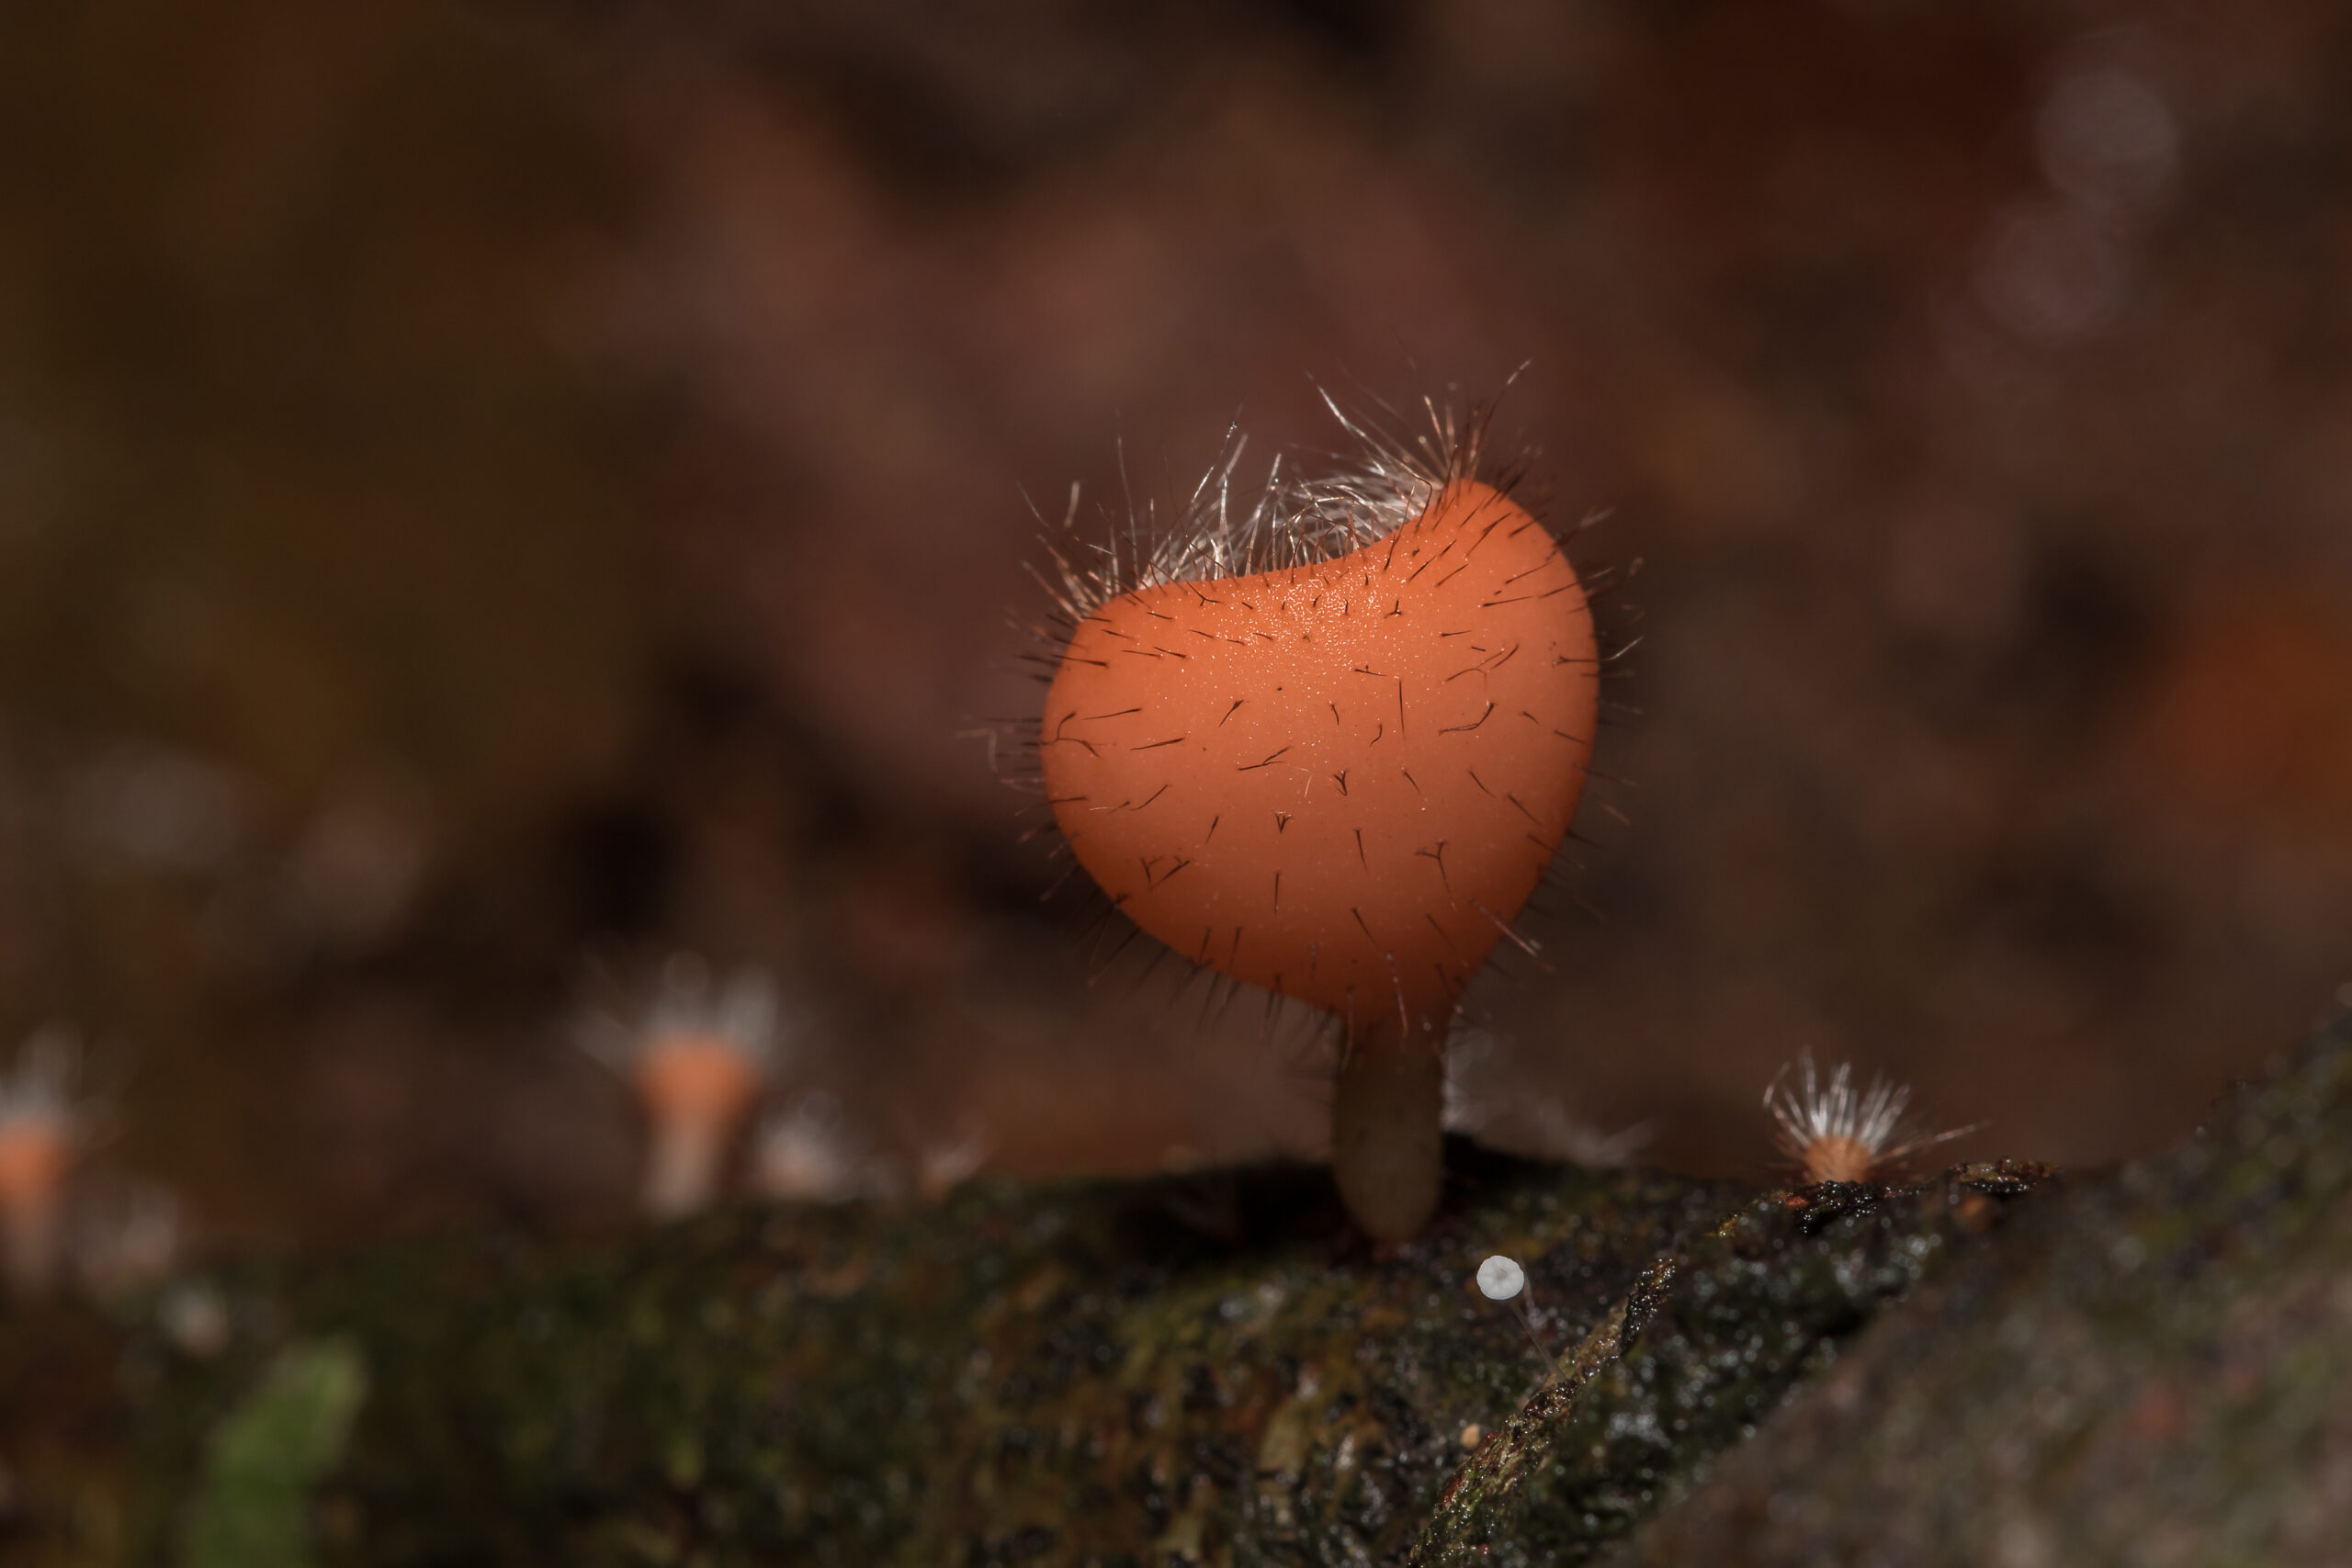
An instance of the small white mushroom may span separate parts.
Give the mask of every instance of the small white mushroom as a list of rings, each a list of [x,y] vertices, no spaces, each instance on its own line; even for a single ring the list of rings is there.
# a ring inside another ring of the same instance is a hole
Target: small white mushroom
[[[1491,1300],[1508,1303],[1521,1323],[1545,1372],[1544,1383],[1548,1386],[1555,1374],[1555,1355],[1535,1325],[1527,1306],[1527,1279],[1520,1262],[1505,1255],[1492,1255],[1484,1259],[1476,1271],[1476,1282],[1482,1294]]]
[[[1476,1281],[1480,1291],[1488,1298],[1498,1302],[1518,1297],[1526,1286],[1525,1274],[1520,1264],[1507,1256],[1494,1255],[1486,1258],[1476,1270]]]

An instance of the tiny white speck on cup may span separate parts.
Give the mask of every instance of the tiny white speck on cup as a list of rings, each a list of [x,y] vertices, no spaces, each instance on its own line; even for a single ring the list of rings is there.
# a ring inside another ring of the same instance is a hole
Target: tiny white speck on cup
[[[1521,1266],[1510,1257],[1497,1255],[1487,1258],[1479,1266],[1476,1275],[1477,1286],[1487,1298],[1498,1301],[1518,1297],[1525,1285],[1525,1275]]]

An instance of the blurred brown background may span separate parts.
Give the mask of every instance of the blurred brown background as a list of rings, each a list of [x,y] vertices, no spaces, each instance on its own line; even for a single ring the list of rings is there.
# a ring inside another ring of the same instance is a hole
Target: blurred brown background
[[[625,1093],[569,1033],[595,964],[628,982],[678,948],[778,973],[796,1019],[779,1097],[824,1093],[876,1158],[975,1140],[1013,1172],[1133,1169],[1315,1145],[1320,1113],[1304,1045],[1125,965],[1090,987],[1083,899],[1039,900],[1056,868],[967,729],[1036,701],[1016,666],[1038,524],[1079,480],[1092,502],[1186,489],[1238,412],[1259,453],[1336,445],[1310,378],[1356,399],[1489,396],[1525,360],[1498,429],[1537,448],[1554,521],[1611,508],[1583,558],[1644,565],[1615,611],[1627,669],[1577,861],[1533,931],[1550,961],[1484,986],[1467,1111],[1500,1143],[1558,1149],[1646,1120],[1661,1163],[1753,1173],[1771,1157],[1756,1096],[1800,1047],[1905,1077],[1936,1122],[1992,1122],[1964,1150],[2089,1162],[2160,1145],[2327,1006],[2352,970],[2352,17],[2325,0],[2190,6],[1853,0],[1277,0],[1154,4],[295,4],[78,0],[9,8],[0,56],[0,1040],[74,1019],[119,1112],[100,1161],[179,1188],[213,1236],[345,1238],[494,1217],[592,1224],[627,1211],[638,1133]]]

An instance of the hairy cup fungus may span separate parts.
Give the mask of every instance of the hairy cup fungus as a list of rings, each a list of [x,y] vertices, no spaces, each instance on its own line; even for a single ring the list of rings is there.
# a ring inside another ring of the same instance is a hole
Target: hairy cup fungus
[[[1777,1122],[1776,1140],[1782,1152],[1798,1165],[1808,1182],[1870,1183],[1880,1181],[1911,1155],[1977,1130],[1973,1125],[1900,1142],[1910,1089],[1876,1077],[1865,1091],[1854,1089],[1850,1064],[1838,1064],[1823,1083],[1807,1051],[1799,1056],[1796,1086],[1788,1086],[1789,1066],[1783,1066],[1766,1090],[1762,1102]]]
[[[40,1032],[23,1045],[14,1074],[0,1077],[0,1261],[10,1292],[26,1296],[43,1294],[54,1284],[61,1258],[61,1216],[66,1180],[82,1133],[82,1118],[70,1094],[78,1045],[68,1032],[54,1027]]]
[[[1424,1226],[1440,1199],[1443,1051],[1457,999],[1542,879],[1569,826],[1587,773],[1598,708],[1596,637],[1584,587],[1555,537],[1499,484],[1477,477],[1481,424],[1432,417],[1433,434],[1410,447],[1366,437],[1361,469],[1315,485],[1276,486],[1236,518],[1227,491],[1238,446],[1196,492],[1182,526],[1145,559],[1085,576],[1065,568],[1059,597],[1068,623],[1037,738],[1046,800],[1074,855],[1125,917],[1194,964],[1329,1013],[1341,1041],[1331,1124],[1334,1176],[1351,1215],[1374,1239],[1405,1239]]]
[[[656,998],[641,1021],[632,1025],[604,1014],[592,1014],[582,1029],[582,1044],[629,1081],[647,1117],[650,1139],[641,1193],[642,1207],[655,1218],[674,1218],[703,1209],[718,1194],[728,1150],[760,1097],[776,1050],[777,1015],[775,986],[763,973],[747,972],[715,988],[703,963],[682,953],[666,964]]]

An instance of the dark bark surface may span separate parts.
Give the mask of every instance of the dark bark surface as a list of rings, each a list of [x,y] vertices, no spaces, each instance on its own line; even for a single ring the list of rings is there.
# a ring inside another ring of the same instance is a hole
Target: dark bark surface
[[[677,1228],[594,1245],[465,1237],[328,1262],[230,1267],[116,1314],[21,1314],[0,1330],[11,1562],[1073,1563],[1637,1562],[2334,1561],[2352,1505],[2352,1030],[2340,1021],[2165,1159],[2060,1183],[2034,1168],[1970,1165],[1917,1188],[1825,1187],[1764,1193],[1646,1173],[1593,1174],[1454,1145],[1449,1208],[1426,1239],[1379,1254],[1349,1240],[1321,1171],[1287,1166],[1140,1182],[968,1186],[938,1208],[733,1209]],[[1550,1381],[1516,1319],[1476,1292],[1471,1271],[1493,1251],[1526,1264],[1537,1324],[1559,1356]],[[225,1338],[191,1333],[208,1302]]]
[[[2019,1224],[1984,1265],[1956,1271],[1890,1314],[1832,1372],[1640,1536],[1623,1563],[1884,1562],[1919,1564],[2345,1563],[2352,1555],[2352,1015],[2319,1034],[2282,1075],[2231,1097],[2198,1137],[2168,1156],[2079,1185]]]

